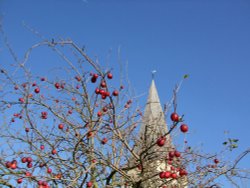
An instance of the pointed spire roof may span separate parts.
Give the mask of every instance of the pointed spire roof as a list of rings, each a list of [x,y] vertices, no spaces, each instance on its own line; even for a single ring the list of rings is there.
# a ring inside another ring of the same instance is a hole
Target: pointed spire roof
[[[144,119],[146,119],[146,117],[156,118],[157,117],[162,116],[161,119],[164,118],[163,115],[162,107],[161,106],[160,101],[157,90],[155,85],[155,81],[153,79],[149,90],[149,92],[147,102],[144,114]],[[164,127],[166,127],[165,125]]]

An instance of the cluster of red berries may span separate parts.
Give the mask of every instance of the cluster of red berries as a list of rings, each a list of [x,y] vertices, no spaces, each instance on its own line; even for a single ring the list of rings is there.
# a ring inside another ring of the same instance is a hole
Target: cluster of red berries
[[[178,158],[181,157],[181,153],[179,151],[175,150],[176,151],[169,151],[168,155],[169,159],[168,157],[169,160],[173,160],[174,157]]]
[[[33,165],[32,162],[33,161],[31,157],[24,157],[21,159],[22,163],[27,163],[27,168],[32,168]]]
[[[93,74],[91,80],[92,83],[95,83],[96,82],[98,77],[99,77],[98,74]]]
[[[170,117],[172,121],[177,123],[177,121],[178,123],[181,119],[177,113],[175,112],[173,113],[172,113]],[[186,124],[182,124],[180,127],[181,132],[185,133],[188,132],[188,126]]]
[[[11,122],[15,122],[16,117],[17,118],[22,119],[22,115],[18,113],[14,113],[13,116],[15,117],[11,118]]]
[[[17,168],[17,161],[15,160],[10,161],[12,162],[8,161],[6,162],[5,165],[8,169],[9,168],[13,169],[13,170]]]
[[[56,82],[54,85],[56,89],[64,89],[65,87],[65,83],[62,83]]]
[[[103,89],[96,88],[95,92],[97,95],[100,94],[102,98],[103,99],[107,99],[105,98],[110,96],[110,93],[107,91],[106,91]]]
[[[105,99],[110,96],[110,93],[106,90],[107,86],[106,81],[104,80],[102,80],[100,84],[100,87],[95,89],[95,93],[98,95],[99,94],[101,95],[102,99]],[[98,74],[92,74],[91,82],[94,83],[96,82],[98,77],[99,77]],[[119,91],[118,90],[114,90],[112,94],[113,96],[117,96],[119,95]],[[110,73],[108,73],[107,76],[108,79],[112,79],[113,77],[114,76]]]
[[[18,113],[14,113],[13,116],[17,118],[22,119],[22,115]]]
[[[180,176],[181,177],[186,176],[188,174],[186,170],[184,169],[178,169],[172,168],[171,171],[163,171],[159,173],[159,177],[162,179],[167,179],[169,178],[176,179]],[[172,171],[174,172],[171,172]]]
[[[128,100],[125,105],[124,107],[127,108],[129,108],[131,103],[132,103],[132,100]]]
[[[92,79],[91,77],[91,82],[94,83],[96,82],[98,77],[99,77],[99,75],[95,73],[96,74],[92,74],[91,72]],[[109,72],[107,75],[108,80],[109,79],[112,79],[113,77],[112,73]]]
[[[39,180],[37,183],[39,186],[38,188],[50,188],[50,187],[46,181]]]

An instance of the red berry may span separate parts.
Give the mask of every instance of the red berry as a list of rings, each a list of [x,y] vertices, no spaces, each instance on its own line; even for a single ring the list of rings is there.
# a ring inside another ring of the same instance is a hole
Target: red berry
[[[107,138],[103,138],[101,142],[103,145],[107,143],[108,141],[108,139]]]
[[[107,112],[108,110],[108,108],[107,107],[103,107],[102,111],[103,109],[103,112]]]
[[[31,157],[27,157],[27,159],[26,159],[28,163],[32,162],[33,161]]]
[[[100,94],[100,89],[98,88],[96,88],[95,91],[96,94]]]
[[[91,79],[91,82],[94,83],[95,83],[97,79],[93,76]]]
[[[35,88],[34,92],[37,93],[38,93],[40,92],[40,88],[36,87],[38,88]]]
[[[29,164],[30,163],[32,162],[32,158],[31,157],[27,157],[26,160]]]
[[[101,87],[106,88],[106,86],[107,86],[105,81],[102,81],[101,83]]]
[[[107,93],[105,91],[101,89],[100,91],[99,89],[99,92],[101,95],[105,95]]]
[[[181,156],[181,153],[177,151],[174,152],[175,157],[177,157],[177,158]]]
[[[22,183],[22,178],[18,178],[20,179],[17,179],[17,183],[20,184]]]
[[[102,99],[106,99],[108,97],[105,95],[106,94],[102,95]]]
[[[57,82],[53,85],[57,88],[55,89],[60,89],[61,85],[60,87],[60,83]]]
[[[188,130],[188,126],[186,124],[182,124],[180,127],[180,130],[184,133],[186,133]]]
[[[175,156],[175,152],[174,151],[170,151],[169,154],[169,158],[173,158]]]
[[[40,179],[38,182],[38,185],[42,185],[43,183],[42,179],[41,181]]]
[[[50,169],[49,167],[47,170],[47,173],[51,173],[52,171],[51,167]]]
[[[29,172],[27,172],[24,174],[28,177],[32,176],[33,175]]]
[[[11,162],[7,161],[5,164],[6,167],[9,168],[11,167]]]
[[[218,159],[214,159],[214,163],[217,164],[219,163],[219,160]]]
[[[27,161],[27,159],[28,158],[24,157],[21,159],[22,163],[26,163]]]
[[[30,162],[28,163],[27,164],[27,168],[32,168],[33,164]]]
[[[47,119],[47,117],[48,113],[46,112],[41,112],[41,118],[43,119]]]
[[[54,155],[57,153],[56,149],[53,149],[51,153]]]
[[[100,117],[102,116],[102,112],[98,111],[97,116]]]
[[[81,81],[81,77],[79,76],[75,76],[75,78],[79,83]]]
[[[91,131],[87,133],[87,137],[89,138],[93,136],[93,131],[92,133]]]
[[[31,130],[29,128],[25,128],[25,132],[29,132]]]
[[[177,174],[176,173],[172,173],[171,176],[171,178],[176,179],[177,178]]]
[[[17,163],[11,163],[10,166],[11,169],[16,169],[17,167]]]
[[[170,114],[172,115],[170,116],[172,121],[177,122],[179,121],[179,117],[177,113],[173,112],[175,113]]]
[[[93,74],[93,78],[97,79],[98,78],[98,74]]]
[[[108,79],[112,79],[113,77],[114,76],[110,73],[108,73],[107,76]]]
[[[19,98],[19,102],[24,103],[24,99],[23,98]]]
[[[163,171],[159,173],[159,177],[162,179],[165,178],[165,171],[164,173]]]
[[[179,173],[181,175],[179,176],[183,176],[187,175],[187,171],[185,169],[181,169]]]
[[[114,91],[113,92],[113,96],[118,96],[119,94],[120,93],[116,90]]]
[[[165,178],[170,178],[171,174],[171,172],[167,171],[165,173]]]
[[[59,124],[58,127],[58,128],[62,130],[64,127],[64,125],[63,124]]]
[[[41,145],[40,148],[42,150],[44,150],[45,146],[43,145]]]
[[[165,139],[161,137],[161,139],[160,137],[157,141],[157,145],[161,147],[164,146],[165,142]]]
[[[93,183],[91,182],[87,182],[87,187],[89,188],[93,186]]]

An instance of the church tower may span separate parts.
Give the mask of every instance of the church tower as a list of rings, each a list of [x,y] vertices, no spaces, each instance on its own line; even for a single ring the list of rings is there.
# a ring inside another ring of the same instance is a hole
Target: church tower
[[[167,159],[170,151],[175,151],[175,148],[172,142],[167,125],[165,119],[165,115],[162,109],[155,83],[153,79],[149,91],[147,102],[142,120],[142,123],[140,128],[139,137],[134,151],[140,156],[140,162],[137,167],[129,171],[128,170],[128,175],[136,178],[138,182],[139,186],[134,186],[132,187],[149,188],[187,188],[187,181],[186,177],[180,177],[180,173],[177,169],[181,166],[181,160],[172,160],[171,165]],[[175,173],[177,176],[177,178],[161,178],[160,175],[161,172],[166,172]],[[134,161],[130,162],[130,166],[136,165]]]

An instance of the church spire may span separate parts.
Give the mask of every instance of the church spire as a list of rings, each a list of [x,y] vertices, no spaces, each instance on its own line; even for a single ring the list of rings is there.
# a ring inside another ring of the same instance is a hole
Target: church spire
[[[166,157],[169,151],[173,151],[174,147],[173,143],[171,141],[167,126],[165,119],[165,115],[162,108],[156,87],[154,79],[154,74],[152,71],[152,80],[143,117],[140,129],[138,142],[136,144],[134,151],[139,155],[141,160],[139,165],[142,165],[143,171],[137,168],[128,171],[128,175],[134,178],[138,179],[138,181],[143,180],[140,184],[140,187],[145,188],[149,188],[162,187],[165,183],[169,187],[187,188],[187,182],[185,178],[179,179],[178,181],[173,179],[168,182],[167,183],[158,176],[159,173],[167,170],[170,171],[172,166],[166,162]],[[158,139],[162,137],[162,136],[166,136],[165,144],[161,147],[156,144]],[[133,167],[139,163],[133,159],[129,161],[129,166]]]

